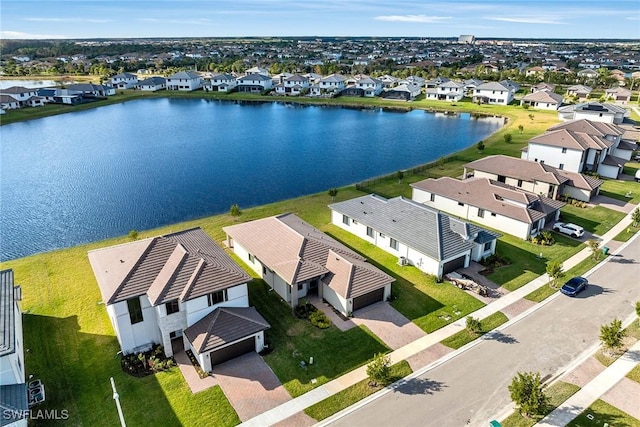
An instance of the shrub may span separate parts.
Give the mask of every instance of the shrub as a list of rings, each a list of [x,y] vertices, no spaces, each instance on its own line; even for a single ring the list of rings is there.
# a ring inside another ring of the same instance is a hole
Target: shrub
[[[232,204],[230,208],[230,215],[234,217],[237,217],[241,215],[242,213],[242,212],[238,204]]]
[[[547,407],[548,399],[544,391],[545,386],[543,384],[539,373],[532,373],[534,372],[524,373],[518,372],[516,377],[513,378],[511,385],[508,387],[512,401],[517,405],[520,413],[526,417],[530,417],[542,414]]]
[[[471,316],[467,316],[466,321],[466,330],[472,334],[479,334],[482,330],[481,324],[480,320]]]
[[[626,335],[626,331],[622,327],[621,321],[618,319],[614,319],[610,324],[606,324],[601,326],[600,331],[600,338],[606,350],[612,353],[616,352],[623,345],[623,341]]]
[[[331,322],[329,318],[320,310],[316,310],[309,315],[309,319],[313,325],[321,329],[326,329],[331,326]]]
[[[369,378],[369,385],[374,387],[385,383],[389,380],[391,371],[390,366],[391,362],[390,357],[379,352],[374,358],[367,366],[366,372]]]

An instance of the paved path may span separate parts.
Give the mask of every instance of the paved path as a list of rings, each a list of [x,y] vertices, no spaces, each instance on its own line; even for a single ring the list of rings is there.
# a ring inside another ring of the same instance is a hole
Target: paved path
[[[366,378],[366,367],[364,366],[342,376],[286,403],[263,413],[242,424],[249,426],[257,426],[274,425],[296,415],[308,407]],[[440,341],[465,328],[463,318],[438,330],[393,351],[389,355],[393,364],[402,360],[419,361],[422,355],[426,361],[439,354],[445,355],[431,365],[444,363],[451,358],[465,351],[467,346],[453,352],[445,352],[441,348],[426,353],[422,353],[433,346],[437,345],[441,346]],[[516,303],[529,293],[547,284],[549,280],[548,276],[544,274],[518,289],[507,294],[473,313],[474,317],[482,319],[500,310],[510,311],[514,309]],[[626,229],[632,221],[629,214],[615,226],[602,236],[602,244],[607,243],[620,232]],[[563,265],[565,272],[591,255],[590,248],[585,248],[564,262]],[[521,314],[517,317],[525,317],[531,312],[536,310],[536,306],[522,312],[522,307],[518,307]]]
[[[426,333],[412,322],[397,311],[387,302],[380,302],[359,310],[355,312],[353,320],[356,324],[365,326],[370,330],[390,348],[393,350],[400,348],[422,337],[426,336]]]
[[[570,422],[624,378],[640,361],[640,340],[622,356],[587,384],[580,390],[547,416],[540,421],[537,425],[543,427],[565,426]],[[632,395],[628,395],[627,401],[631,404]],[[634,400],[638,400],[637,394]]]

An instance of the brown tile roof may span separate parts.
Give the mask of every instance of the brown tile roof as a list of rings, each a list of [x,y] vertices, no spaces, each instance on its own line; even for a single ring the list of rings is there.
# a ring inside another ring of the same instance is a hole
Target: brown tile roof
[[[582,132],[576,132],[566,129],[556,129],[535,137],[530,140],[530,143],[560,147],[581,151],[585,151],[591,148],[592,149],[600,150],[612,146],[612,142],[605,139],[604,137],[596,135],[592,135]]]
[[[330,253],[337,255],[349,263],[353,264],[358,272],[358,281],[353,283],[346,283],[342,288],[337,285],[334,289],[342,291],[341,295],[347,299],[349,294],[358,294],[360,287],[374,287],[369,290],[381,287],[378,281],[379,277],[385,277],[385,285],[392,282],[393,278],[383,273],[375,267],[366,262],[364,258],[343,245],[302,220],[294,214],[289,213],[222,228],[232,239],[261,261],[261,263],[275,272],[289,284],[296,284],[331,272],[328,263]],[[371,279],[370,283],[359,282],[361,276]],[[365,275],[361,270],[369,270],[370,276]]]
[[[206,316],[188,328],[184,330],[184,334],[191,343],[194,349],[199,353],[207,352],[270,328],[270,324],[260,315],[254,307],[243,308],[233,307],[218,307]]]
[[[322,279],[326,284],[340,295],[346,298],[354,298],[365,294],[385,286],[393,281],[391,277],[376,268],[371,268],[371,265],[363,261],[343,256],[330,250],[326,262],[327,267],[330,272]]]
[[[464,165],[464,167],[471,169],[504,176],[531,182],[535,180],[541,182],[549,183],[559,185],[567,181],[567,178],[557,173],[557,169],[547,165],[540,163],[504,155],[494,155],[482,158]]]
[[[411,184],[412,187],[483,209],[488,212],[495,213],[530,224],[544,217],[549,213],[562,207],[565,203],[524,191],[484,178],[473,178],[462,181],[448,177],[443,177],[436,179],[428,179]]]
[[[521,98],[522,101],[526,101],[541,102],[553,104],[562,104],[563,96],[544,90],[539,90],[541,91],[534,92],[526,95]]]
[[[243,270],[199,227],[179,232],[91,251],[88,255],[105,303],[112,304],[129,298],[146,294],[154,306],[177,299],[185,301],[213,292],[248,282],[251,277]]]

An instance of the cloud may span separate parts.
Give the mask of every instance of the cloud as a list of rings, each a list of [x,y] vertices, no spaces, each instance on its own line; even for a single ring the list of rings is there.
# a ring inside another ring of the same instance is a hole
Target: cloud
[[[0,31],[0,37],[8,39],[66,39],[70,37],[63,35],[35,34],[16,31],[2,30],[4,31]]]
[[[485,17],[485,19],[504,22],[520,23],[529,24],[546,24],[559,25],[564,22],[550,18],[538,17],[524,17],[514,16],[512,17]]]
[[[109,23],[113,21],[110,19],[104,19],[82,18],[57,18],[49,17],[45,18],[37,17],[28,17],[23,20],[34,22],[40,22],[63,23],[77,23],[81,22],[92,23]]]
[[[376,20],[391,22],[398,22],[421,23],[441,23],[447,20],[451,19],[451,17],[435,16],[429,16],[420,14],[422,15],[389,15],[377,16],[373,18]]]

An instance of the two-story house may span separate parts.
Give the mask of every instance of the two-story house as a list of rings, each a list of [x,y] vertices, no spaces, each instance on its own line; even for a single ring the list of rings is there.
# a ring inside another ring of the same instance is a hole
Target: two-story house
[[[131,89],[137,86],[138,80],[137,76],[134,74],[128,73],[124,72],[126,73],[121,73],[116,75],[111,78],[111,86],[117,89]]]
[[[318,88],[321,94],[328,93],[340,93],[346,86],[345,79],[342,75],[338,74],[331,74],[321,79],[318,84]]]
[[[253,74],[248,74],[237,79],[237,84],[236,88],[238,92],[260,93],[266,90],[269,90],[273,88],[273,82],[272,78],[266,75],[262,74],[255,73]]]
[[[218,73],[220,74],[213,75],[210,79],[209,84],[202,87],[206,90],[210,90],[216,92],[225,92],[223,93],[231,92],[237,85],[237,80],[235,76],[231,74],[227,73]]]
[[[618,124],[623,123],[625,117],[629,117],[630,113],[627,109],[621,106],[609,103],[587,102],[588,103],[573,104],[562,107],[558,109],[558,118],[563,121],[586,119],[591,121]]]
[[[383,89],[383,85],[381,81],[375,78],[364,76],[356,81],[355,86],[358,88],[363,90],[363,97],[374,97],[379,95]]]
[[[194,71],[182,71],[169,76],[166,80],[166,87],[168,90],[189,91],[199,90],[202,86],[202,79],[200,75]]]
[[[486,82],[476,87],[474,91],[473,102],[501,105],[507,105],[513,101],[515,94],[519,89],[518,85],[508,80],[504,80],[499,82]]]
[[[215,365],[250,351],[260,352],[264,345],[264,330],[270,326],[249,303],[247,286],[250,276],[241,268],[199,227],[161,236],[90,251],[88,257],[98,284],[107,313],[115,331],[123,354],[129,354],[150,349],[155,344],[161,344],[168,356],[183,348],[191,350],[204,370],[209,371]],[[214,330],[217,338],[210,336]]]
[[[308,91],[310,86],[309,78],[299,75],[291,75],[291,76],[284,78],[283,82],[277,85],[276,86],[276,93],[283,95],[297,96],[302,94]]]
[[[316,229],[292,213],[274,216],[222,228],[227,235],[227,245],[252,269],[288,304],[293,308],[300,304],[300,300],[308,295],[316,295],[325,300],[346,317],[362,307],[390,298],[391,284],[394,279],[367,262],[364,258],[329,236]]]

